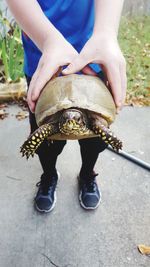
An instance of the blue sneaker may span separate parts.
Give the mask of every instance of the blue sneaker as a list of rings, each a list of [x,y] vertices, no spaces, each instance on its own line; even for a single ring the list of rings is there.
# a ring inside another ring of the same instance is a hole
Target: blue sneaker
[[[39,187],[38,191],[35,198],[35,207],[38,211],[43,212],[48,212],[52,211],[56,203],[56,190],[57,182],[60,176],[60,175],[57,171],[56,175],[53,176],[48,179],[44,176],[44,173],[41,177],[41,181],[36,184],[37,187]]]
[[[96,174],[93,170],[93,172],[90,177],[80,177],[80,175],[78,176],[79,186],[79,191],[80,189],[79,196],[79,200],[82,207],[87,210],[92,210],[96,209],[99,205],[101,200],[101,193],[99,189],[96,180],[96,176],[99,174]]]

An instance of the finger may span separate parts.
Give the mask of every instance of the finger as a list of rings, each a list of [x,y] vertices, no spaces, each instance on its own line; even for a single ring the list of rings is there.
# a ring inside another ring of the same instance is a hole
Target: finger
[[[85,66],[82,70],[83,73],[87,75],[97,76],[97,73],[89,66]]]
[[[112,94],[114,99],[114,100],[117,110],[118,113],[122,105],[122,97],[121,80],[119,66],[115,65],[116,66],[112,65],[107,65],[106,68],[108,81],[110,85]]]
[[[124,104],[126,96],[127,82],[126,67],[126,63],[124,62],[123,61],[120,65],[120,75],[121,79],[122,93],[122,103]]]
[[[40,60],[37,68],[32,77],[29,87],[27,95],[27,101],[29,108],[31,111],[32,112],[34,112],[35,104],[32,100],[32,91],[35,87],[35,85],[36,81],[39,76],[39,73],[43,65],[44,64],[40,61],[42,60]]]
[[[34,112],[34,104],[31,98],[32,87],[29,86],[29,89],[27,93],[27,101],[29,108],[31,111],[32,112]]]
[[[43,66],[43,62],[44,61],[40,60],[36,69],[36,70],[33,75],[31,80],[29,88],[35,87],[34,86],[34,85],[36,81],[37,77],[38,79],[39,73],[40,71]]]
[[[106,87],[108,87],[110,91],[111,91],[107,76],[106,72],[107,73],[106,67],[102,64],[100,64],[100,68],[102,69],[102,73],[100,79],[101,77],[101,80],[105,83]]]
[[[49,64],[45,64],[40,70],[38,74],[38,76],[34,84],[34,88],[32,89],[31,96],[32,101],[34,101],[35,102],[38,98],[42,90],[47,82],[51,79],[53,75],[57,72],[58,68],[54,67],[54,66],[52,63],[53,67],[54,68],[50,68]]]
[[[56,74],[55,72],[51,79],[53,79],[59,76],[62,72],[62,66],[60,66],[57,71]]]
[[[27,99],[28,104],[31,111],[32,112],[36,111],[35,110],[35,105],[38,98],[42,90],[45,85],[51,78],[55,72],[55,71],[54,67],[52,71],[52,69],[50,69],[49,64],[47,67],[47,64],[44,64],[38,68],[35,73],[30,87],[28,92]],[[57,69],[56,67],[56,71],[57,73]]]
[[[87,62],[86,57],[81,54],[78,55],[78,56],[74,58],[74,61],[69,64],[62,72],[62,74],[66,75],[75,73],[81,70],[87,65],[89,65],[87,64],[91,62]]]
[[[34,102],[31,100],[29,99],[31,98],[27,99],[27,101],[29,108],[32,113],[34,113],[35,109],[35,102]]]
[[[30,109],[32,113],[34,113],[35,107],[35,103],[36,102],[32,101],[32,90],[30,90],[32,89],[28,90],[27,97],[27,101],[29,108]]]

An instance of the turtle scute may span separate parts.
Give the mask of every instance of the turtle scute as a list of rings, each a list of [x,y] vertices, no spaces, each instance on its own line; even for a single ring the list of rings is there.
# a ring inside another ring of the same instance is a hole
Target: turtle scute
[[[36,119],[38,126],[42,125],[46,118],[51,116],[55,114],[59,111],[70,108],[79,108],[87,111],[89,115],[94,112],[99,116],[103,116],[103,117],[107,122],[109,126],[113,122],[114,122],[116,114],[116,108],[111,94],[107,88],[101,80],[97,77],[86,75],[70,74],[72,75],[63,76],[55,78],[51,80],[47,83],[40,96],[37,102],[35,112]],[[87,131],[87,134],[76,137],[75,139],[77,139],[96,136],[93,131]],[[53,139],[61,139],[66,137],[61,134],[57,134],[50,137]],[[73,139],[69,135],[67,139]]]

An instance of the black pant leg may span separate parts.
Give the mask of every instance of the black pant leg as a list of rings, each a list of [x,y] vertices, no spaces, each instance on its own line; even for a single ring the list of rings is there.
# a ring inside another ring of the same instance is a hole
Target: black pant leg
[[[46,140],[44,140],[44,141],[37,150],[36,153],[39,157],[43,170],[44,173],[46,177],[50,177],[50,176],[55,174],[56,170],[56,168],[55,168],[58,155],[61,153],[66,143],[66,140],[54,140],[53,142],[49,142]],[[29,120],[31,129],[31,133],[33,133],[38,127],[36,122],[35,115],[29,110]],[[27,83],[28,87],[29,86],[31,79],[30,77],[26,77]]]
[[[82,160],[82,164],[80,172],[81,177],[86,177],[90,176],[94,168],[96,162],[98,158],[99,154],[100,153],[106,149],[108,145],[99,137],[96,137],[92,138],[88,138],[79,140],[81,155]]]

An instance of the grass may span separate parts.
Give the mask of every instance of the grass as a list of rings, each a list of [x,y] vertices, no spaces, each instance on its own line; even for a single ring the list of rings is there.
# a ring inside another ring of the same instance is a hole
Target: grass
[[[127,96],[126,100],[128,104],[139,105],[150,105],[150,33],[149,29],[150,21],[150,16],[144,16],[140,17],[133,18],[123,17],[121,22],[119,34],[119,42],[127,62],[127,71],[128,83]]]
[[[2,29],[0,33],[0,82],[5,83],[16,82],[20,80],[20,78],[24,76],[23,71],[23,51],[21,39],[21,35],[20,30],[16,23],[12,22],[11,24],[6,18],[2,17],[2,13],[0,13],[0,21],[1,29]]]
[[[135,17],[131,18],[127,17],[123,17],[121,21],[120,29],[119,34],[119,42],[127,62],[127,69],[128,85],[126,103],[133,105],[150,105],[150,63],[150,33],[149,29],[150,21],[150,16],[144,16],[140,17]],[[23,75],[23,51],[21,41],[21,36],[20,31],[17,25],[9,22],[0,14],[0,22],[3,27],[2,35],[0,33],[0,82],[15,82],[19,80]],[[8,30],[6,33],[6,24]]]

